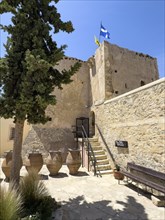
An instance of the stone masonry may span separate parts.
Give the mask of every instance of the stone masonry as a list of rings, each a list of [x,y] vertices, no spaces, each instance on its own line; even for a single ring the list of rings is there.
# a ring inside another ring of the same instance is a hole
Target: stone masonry
[[[96,51],[95,55],[90,58],[85,62],[73,58],[65,57],[60,62],[57,68],[61,70],[67,69],[73,64],[78,61],[82,64],[81,68],[72,78],[73,82],[63,86],[63,90],[54,89],[54,93],[57,99],[57,104],[54,106],[48,106],[47,110],[47,114],[52,117],[52,120],[44,125],[34,125],[29,133],[24,143],[23,150],[24,156],[35,144],[45,155],[50,150],[56,150],[60,149],[64,154],[64,161],[68,148],[77,148],[72,131],[76,122],[76,118],[83,117],[89,118],[89,125],[91,133],[98,135],[97,130],[94,131],[93,124],[94,120],[98,124],[109,147],[116,161],[124,167],[128,161],[134,161],[139,164],[162,171],[163,169],[163,158],[165,157],[163,149],[163,137],[164,123],[163,119],[164,113],[164,95],[163,90],[164,84],[164,80],[155,81],[159,78],[156,59],[144,54],[135,52],[109,43],[104,41]],[[119,149],[114,146],[115,140],[127,140],[129,145],[128,149]]]
[[[164,78],[132,91],[107,101],[100,105],[93,106],[93,110],[95,113],[96,121],[99,127],[100,128],[110,150],[118,164],[119,164],[123,167],[126,167],[127,162],[134,162],[140,165],[145,166],[164,172],[164,162],[165,154],[164,143],[165,121],[164,117],[165,109],[164,100],[165,96],[165,78]],[[115,147],[115,140],[121,140],[128,141],[128,148]]]

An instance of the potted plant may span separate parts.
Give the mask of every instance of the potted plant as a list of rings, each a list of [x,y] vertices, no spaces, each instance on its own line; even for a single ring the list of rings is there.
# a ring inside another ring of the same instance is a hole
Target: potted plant
[[[114,178],[119,180],[123,180],[124,179],[124,175],[120,172],[120,166],[117,164],[116,163],[114,170],[113,169]]]

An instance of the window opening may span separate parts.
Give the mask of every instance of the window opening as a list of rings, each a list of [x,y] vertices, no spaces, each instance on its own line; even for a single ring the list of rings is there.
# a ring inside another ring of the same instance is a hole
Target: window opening
[[[11,127],[10,129],[9,140],[14,140],[15,132],[15,127]]]
[[[142,86],[146,85],[145,84],[145,83],[142,79],[140,82],[141,87]]]

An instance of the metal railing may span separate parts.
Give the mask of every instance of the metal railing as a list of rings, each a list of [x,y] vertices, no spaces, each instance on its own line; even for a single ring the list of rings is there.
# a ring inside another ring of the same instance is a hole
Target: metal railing
[[[100,172],[101,171],[97,170],[96,166],[97,168],[97,160],[94,153],[90,142],[88,138],[88,136],[83,125],[82,126],[82,153],[83,155],[84,147],[84,143],[87,147],[88,157],[88,172],[89,170],[89,166],[90,160],[94,169],[94,175],[101,176]]]

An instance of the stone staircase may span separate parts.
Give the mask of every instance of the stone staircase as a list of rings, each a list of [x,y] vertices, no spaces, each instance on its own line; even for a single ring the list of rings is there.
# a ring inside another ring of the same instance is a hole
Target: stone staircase
[[[89,138],[89,140],[93,150],[97,163],[96,164],[96,174],[99,175],[112,174],[113,172],[110,165],[109,160],[107,156],[106,152],[102,147],[99,142],[97,137],[93,137],[95,138]],[[92,166],[92,161],[91,163],[90,161],[90,165]],[[92,172],[93,170],[94,172],[94,168],[92,167]]]

